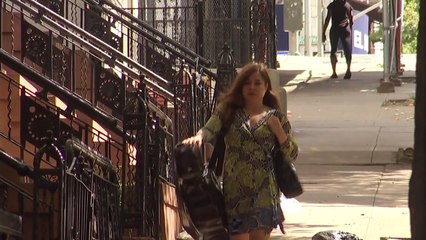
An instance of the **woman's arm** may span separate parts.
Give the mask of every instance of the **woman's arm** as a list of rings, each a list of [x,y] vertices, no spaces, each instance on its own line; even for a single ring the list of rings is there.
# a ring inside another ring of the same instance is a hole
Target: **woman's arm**
[[[279,120],[279,118],[275,116],[271,116],[268,120],[268,126],[277,139],[280,145],[285,158],[287,161],[294,162],[298,155],[298,146],[294,139],[290,123],[287,118],[283,113]]]
[[[199,146],[203,143],[212,143],[216,136],[219,132],[221,130],[222,124],[221,120],[218,113],[214,113],[203,127],[197,133],[197,134],[182,141],[185,144],[194,144]]]
[[[289,121],[285,115],[281,118],[282,127],[286,133],[287,134],[287,138],[285,142],[281,145],[281,149],[284,155],[286,160],[291,162],[295,162],[297,158],[298,154],[298,146],[296,142],[292,133],[292,130],[291,125]]]

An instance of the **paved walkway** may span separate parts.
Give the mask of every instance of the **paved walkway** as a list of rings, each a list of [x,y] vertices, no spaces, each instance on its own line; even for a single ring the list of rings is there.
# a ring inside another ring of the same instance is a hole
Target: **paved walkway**
[[[364,240],[380,240],[380,237],[394,237],[398,239],[410,237],[409,212],[407,205],[408,183],[411,173],[411,165],[409,161],[402,161],[397,150],[413,147],[414,125],[414,108],[412,104],[415,93],[414,72],[414,57],[403,58],[405,69],[402,86],[396,87],[394,93],[378,94],[376,90],[383,75],[379,58],[372,56],[354,56],[351,80],[342,80],[345,69],[344,59],[339,59],[338,67],[339,79],[329,79],[331,72],[328,58],[314,58],[279,56],[280,66],[284,70],[280,71],[282,83],[288,92],[287,98],[288,102],[289,117],[300,148],[300,153],[296,166],[305,189],[305,193],[297,199],[282,200],[282,204],[286,215],[286,236],[274,230],[272,239],[310,239],[318,231],[339,230],[354,233]]]

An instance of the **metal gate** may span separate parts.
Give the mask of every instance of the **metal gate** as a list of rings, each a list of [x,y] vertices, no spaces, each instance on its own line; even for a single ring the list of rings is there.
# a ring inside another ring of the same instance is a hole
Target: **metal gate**
[[[233,51],[234,58],[238,66],[242,65],[250,61],[250,56],[250,0],[211,0],[205,1],[204,16],[204,53],[206,58],[211,59],[215,59],[221,50],[225,42],[227,43]]]
[[[196,37],[197,13],[197,1],[193,0],[161,0],[157,1],[147,0],[140,0],[139,18],[156,29],[174,40],[191,49],[196,51],[196,42],[195,35]]]
[[[141,19],[174,40],[196,52],[213,62],[213,68],[216,64],[216,59],[226,42],[233,50],[234,57],[238,67],[251,61],[251,35],[250,10],[251,0],[210,0],[206,1],[200,0],[171,0],[145,1],[141,0],[139,11],[139,15]]]

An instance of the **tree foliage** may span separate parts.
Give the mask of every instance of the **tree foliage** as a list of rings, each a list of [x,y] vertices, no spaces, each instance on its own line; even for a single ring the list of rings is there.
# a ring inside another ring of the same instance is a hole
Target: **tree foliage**
[[[378,42],[384,41],[383,40],[383,24],[381,23],[377,23],[376,27],[375,28],[374,32],[371,32],[369,38],[370,36],[370,39],[373,43]]]
[[[419,0],[405,0],[404,7],[403,26],[402,31],[402,35],[403,53],[416,53],[417,41],[418,28],[419,18]]]

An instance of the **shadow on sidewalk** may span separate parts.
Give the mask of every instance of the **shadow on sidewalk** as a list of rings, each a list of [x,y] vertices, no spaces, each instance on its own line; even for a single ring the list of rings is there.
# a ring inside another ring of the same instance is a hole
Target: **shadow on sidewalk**
[[[408,201],[408,183],[411,172],[411,164],[402,164],[370,165],[299,165],[297,168],[300,178],[304,186],[305,193],[298,198],[299,201],[308,204],[326,204],[332,206],[343,206],[341,205],[356,206],[401,207],[407,207]]]

